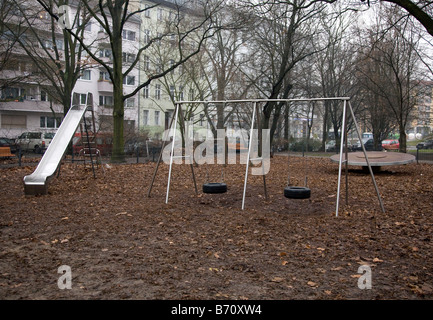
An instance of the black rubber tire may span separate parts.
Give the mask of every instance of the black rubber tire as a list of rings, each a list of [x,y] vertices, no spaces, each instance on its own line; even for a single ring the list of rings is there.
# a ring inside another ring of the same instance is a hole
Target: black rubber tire
[[[224,183],[205,183],[207,184],[203,184],[203,193],[215,194],[218,193],[223,193],[227,192],[227,185]]]
[[[306,199],[310,198],[311,194],[311,190],[309,188],[303,187],[287,186],[284,190],[284,195],[286,198],[295,199]]]

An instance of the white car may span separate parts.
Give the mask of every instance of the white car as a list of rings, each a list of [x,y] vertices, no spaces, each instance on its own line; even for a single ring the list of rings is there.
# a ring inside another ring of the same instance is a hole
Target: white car
[[[36,153],[43,153],[48,147],[54,137],[55,133],[45,132],[24,132],[17,138],[16,143],[22,151],[32,151]]]
[[[335,140],[331,140],[327,143],[326,143],[325,147],[325,151],[328,152],[332,152],[336,151],[336,142]]]

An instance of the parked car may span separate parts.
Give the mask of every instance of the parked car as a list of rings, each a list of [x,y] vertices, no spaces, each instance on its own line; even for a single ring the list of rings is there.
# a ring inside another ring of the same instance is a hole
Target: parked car
[[[23,151],[32,151],[36,153],[43,153],[48,147],[54,137],[55,133],[47,132],[24,132],[17,138],[16,142],[19,147]]]
[[[367,152],[368,151],[382,151],[383,149],[382,145],[380,143],[377,149],[374,148],[374,140],[372,139],[368,139],[364,144],[364,146]]]
[[[426,140],[426,141],[418,143],[416,147],[418,149],[432,149],[433,147],[433,140]]]
[[[111,155],[113,143],[112,134],[108,133],[97,133],[95,139],[96,143],[96,147],[99,151],[101,155]],[[74,154],[78,155],[80,152],[85,146],[83,146],[83,142],[86,143],[86,138],[82,139],[81,134],[82,133],[76,133],[73,139],[73,150]],[[89,132],[89,137],[94,135],[92,134],[94,133]],[[86,133],[83,134],[86,135]]]
[[[399,141],[395,139],[387,139],[382,141],[382,145],[383,149],[388,150],[398,150],[399,148]]]
[[[371,138],[365,138],[361,141],[363,141],[364,147],[366,151],[382,151],[383,149],[382,145],[380,144],[376,150],[374,147],[374,140]],[[359,141],[353,145],[352,150],[355,151],[361,151],[363,150]]]
[[[124,144],[124,150],[125,154],[132,155],[136,155],[138,151],[138,155],[143,155],[147,154],[147,147],[150,147],[154,145],[151,142],[146,145],[146,141],[143,139],[134,138],[127,140]]]
[[[14,141],[10,139],[5,137],[1,137],[0,140],[0,147],[9,147],[11,152],[12,153],[16,153],[17,149],[18,151],[18,147],[17,145]]]
[[[336,141],[334,140],[330,140],[330,141],[326,143],[325,147],[325,151],[328,152],[335,152],[336,150]]]
[[[361,143],[358,138],[352,145],[352,150],[355,151],[362,151],[362,148]],[[368,138],[363,138],[362,141],[365,146],[365,143],[370,139]]]

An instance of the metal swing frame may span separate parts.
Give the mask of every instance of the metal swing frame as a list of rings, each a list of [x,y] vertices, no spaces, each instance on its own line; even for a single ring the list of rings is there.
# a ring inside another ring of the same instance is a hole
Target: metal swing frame
[[[305,102],[335,100],[343,102],[343,109],[342,134],[340,142],[340,152],[338,178],[337,194],[335,216],[338,217],[339,209],[341,185],[341,181],[343,162],[345,165],[346,206],[348,203],[348,175],[347,120],[349,111],[355,126],[357,136],[361,142],[362,138],[350,101],[350,97],[325,97],[323,98],[309,98],[287,99],[255,99],[212,101],[181,101],[175,102],[175,115],[172,119],[170,125],[170,131],[174,121],[174,128],[170,158],[169,170],[166,197],[166,203],[168,203],[173,160],[174,147],[176,134],[176,127],[180,113],[183,122],[182,108],[182,104],[237,103],[247,103],[249,102],[253,104],[253,112],[251,121],[250,138],[253,137],[254,123],[257,117],[258,128],[260,127],[259,109],[258,103],[275,102]],[[262,169],[263,167],[263,157],[251,159],[251,153],[252,143],[249,143],[244,183],[242,203],[242,211],[245,207],[245,201],[250,161],[262,161]],[[361,143],[362,149],[378,199],[382,212],[385,212],[383,204],[369,159],[364,145]],[[166,139],[164,139],[160,154],[151,183],[148,193],[149,198],[151,191],[155,179],[162,156],[163,150],[166,144]],[[198,194],[192,161],[191,168],[196,194]],[[265,175],[263,175],[265,198],[268,199]],[[344,146],[346,146],[345,151],[345,160],[343,161]],[[177,156],[184,158],[186,156]]]

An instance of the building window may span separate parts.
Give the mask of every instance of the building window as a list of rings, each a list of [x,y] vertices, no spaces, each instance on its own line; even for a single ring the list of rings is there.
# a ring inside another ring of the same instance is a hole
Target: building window
[[[185,87],[181,86],[179,88],[179,100],[183,100],[184,98],[184,88]]]
[[[163,10],[162,8],[158,8],[157,11],[157,19],[160,21],[164,20],[163,19]]]
[[[99,105],[102,106],[110,107],[113,106],[113,97],[111,96],[106,96],[100,95],[99,98]]]
[[[41,116],[40,119],[40,128],[59,128],[59,127],[61,123],[61,118],[60,118]]]
[[[144,56],[144,64],[143,66],[145,71],[148,71],[150,68],[150,60],[149,56]]]
[[[48,101],[47,93],[43,90],[42,89],[40,94],[41,96],[41,101]]]
[[[135,105],[135,98],[130,98],[126,99],[125,103],[125,107],[129,108],[133,108]]]
[[[81,75],[79,79],[82,80],[91,80],[91,71],[89,70],[84,70]]]
[[[194,89],[190,89],[189,92],[189,100],[192,101],[194,100]]]
[[[41,48],[49,49],[53,49],[53,42],[51,40],[43,39],[42,39],[40,43]]]
[[[159,125],[160,117],[160,111],[155,110],[155,125],[157,126]]]
[[[174,64],[175,64],[174,60],[170,60],[169,63],[169,67],[172,68],[173,68]],[[174,72],[174,68],[172,71],[171,69],[171,74],[175,73]]]
[[[99,52],[99,57],[101,58],[105,57],[106,58],[110,58],[111,60],[112,52],[110,49],[100,49]]]
[[[156,84],[155,87],[155,99],[159,100],[161,97],[161,86],[160,84]]]
[[[127,53],[123,52],[122,55],[122,59],[124,63],[133,63],[135,61],[136,55],[131,53]]]
[[[149,110],[144,110],[143,113],[143,125],[147,126],[149,123]]]
[[[144,10],[145,8],[144,15],[145,17],[150,18],[150,10],[151,10],[149,5],[145,5]]]
[[[143,98],[149,98],[149,87],[148,85],[144,87],[143,90]]]
[[[200,126],[204,126],[204,121],[205,115],[204,114],[200,114],[200,118],[199,123]]]
[[[2,89],[1,94],[1,98],[4,99],[15,99],[20,97],[20,88],[8,87],[6,87]]]
[[[123,78],[123,84],[126,85],[135,85],[135,76],[127,76]]]
[[[144,39],[143,39],[145,44],[148,44],[150,41],[150,30],[146,29],[145,31],[144,29]]]
[[[2,114],[1,117],[1,127],[4,129],[20,129],[25,128],[27,127],[26,116],[27,115],[10,115]]]
[[[60,50],[64,50],[64,41],[60,39],[56,39],[55,41],[57,49]]]
[[[156,73],[162,73],[163,67],[162,69],[162,64],[158,63],[156,66]]]
[[[126,30],[122,30],[122,38],[127,40],[134,41],[135,41],[136,37],[136,33],[134,31]]]
[[[175,97],[175,86],[171,85],[170,84],[169,90],[170,96],[173,100]]]
[[[87,98],[87,94],[79,94],[80,98],[80,105],[86,105]]]
[[[102,81],[102,80],[111,81],[111,79],[109,73],[106,71],[100,71],[100,73],[99,80]]]

